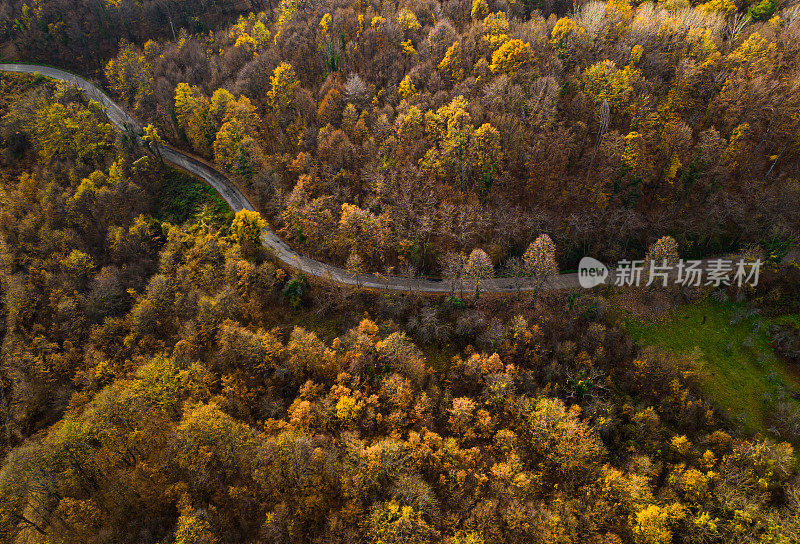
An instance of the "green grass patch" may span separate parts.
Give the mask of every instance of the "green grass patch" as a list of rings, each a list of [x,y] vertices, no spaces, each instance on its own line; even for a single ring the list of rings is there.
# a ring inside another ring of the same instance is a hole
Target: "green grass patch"
[[[758,315],[748,315],[745,304],[728,302],[722,303],[707,299],[700,302],[682,306],[666,320],[654,323],[631,317],[622,319],[626,329],[640,345],[657,347],[675,355],[688,356],[697,353],[700,366],[700,382],[704,394],[734,421],[739,421],[748,432],[763,432],[768,428],[769,412],[784,391],[800,391],[800,379],[777,356],[772,347],[769,332],[770,326],[788,320],[800,323],[800,316],[765,317]],[[791,395],[785,395],[788,401]]]
[[[159,204],[155,215],[159,220],[178,225],[182,225],[188,222],[197,223],[204,222],[209,225],[219,228],[227,228],[232,222],[234,215],[231,209],[213,188],[194,177],[181,171],[173,169],[168,169],[158,198]]]

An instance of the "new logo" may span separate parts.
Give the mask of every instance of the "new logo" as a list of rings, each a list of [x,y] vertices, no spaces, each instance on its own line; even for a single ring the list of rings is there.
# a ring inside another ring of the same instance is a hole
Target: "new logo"
[[[579,263],[578,276],[581,287],[589,289],[601,284],[605,283],[609,275],[609,270],[602,262],[590,257],[583,257]]]

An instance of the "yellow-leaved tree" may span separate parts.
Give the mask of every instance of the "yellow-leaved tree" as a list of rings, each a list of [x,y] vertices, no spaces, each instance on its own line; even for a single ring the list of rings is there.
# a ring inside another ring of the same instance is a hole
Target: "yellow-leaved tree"
[[[137,48],[132,44],[124,44],[116,57],[108,62],[105,69],[105,74],[111,88],[120,97],[137,109],[142,106],[144,101],[152,98],[152,80],[151,67],[144,55],[138,52]]]
[[[421,25],[414,12],[406,8],[402,8],[398,13],[397,20],[400,27],[408,34],[412,33],[420,29]]]
[[[295,92],[299,84],[294,70],[290,63],[282,62],[275,69],[270,79],[271,87],[268,93],[269,102],[271,106],[276,113],[281,113],[286,111],[293,103]]]
[[[398,93],[403,99],[407,99],[415,95],[417,91],[413,82],[410,76],[406,75],[403,79],[398,86]]]
[[[484,28],[486,32],[484,39],[490,43],[495,48],[507,42],[509,38],[510,25],[507,16],[503,11],[487,15],[483,22]]]
[[[488,14],[489,10],[488,4],[486,0],[473,0],[471,11],[471,17],[475,20],[479,20],[484,18]]]
[[[583,77],[585,91],[596,104],[602,104],[604,100],[607,100],[612,112],[619,113],[627,111],[634,94],[634,86],[639,79],[640,73],[638,69],[628,66],[622,69],[617,68],[616,64],[610,60],[605,60],[594,64],[585,70]]]
[[[501,137],[499,130],[488,123],[485,123],[476,129],[473,135],[473,144],[471,147],[472,166],[477,170],[482,185],[480,190],[487,190],[492,184],[495,174],[499,171],[502,158]]]
[[[242,210],[237,212],[231,226],[231,232],[233,240],[241,246],[243,254],[248,257],[254,257],[260,251],[261,245],[261,233],[266,224],[257,211]]]
[[[464,74],[463,62],[461,56],[461,47],[459,42],[455,41],[447,50],[444,57],[437,67],[454,82],[460,81]]]
[[[512,77],[532,60],[532,52],[530,44],[518,39],[514,39],[505,42],[493,53],[490,68],[492,72],[496,73],[505,74]]]
[[[572,19],[568,17],[561,17],[556,23],[552,31],[550,43],[554,46],[558,52],[560,58],[565,59],[576,59],[581,53],[588,43],[588,35],[587,30]]]

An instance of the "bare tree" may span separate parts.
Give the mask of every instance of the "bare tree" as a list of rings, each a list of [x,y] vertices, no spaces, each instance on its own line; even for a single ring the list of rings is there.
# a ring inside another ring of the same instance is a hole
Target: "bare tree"
[[[461,299],[463,296],[463,281],[466,263],[466,256],[460,252],[450,252],[444,256],[440,265],[443,277],[450,283],[452,293],[455,294],[457,285],[459,287]]]
[[[610,121],[610,109],[608,101],[604,99],[601,106],[600,115],[600,125],[598,129],[596,142],[587,172],[586,181],[588,182],[596,156],[604,135],[607,132]]]
[[[526,274],[534,279],[534,297],[547,279],[552,276],[558,274],[558,267],[555,258],[556,246],[548,234],[542,234],[531,243],[524,254],[522,260],[524,269]]]
[[[476,282],[476,288],[475,292],[476,300],[479,296],[480,290],[480,280],[483,278],[493,277],[494,271],[492,261],[486,252],[480,249],[474,249],[470,254],[465,267],[465,274],[467,277],[474,278]]]

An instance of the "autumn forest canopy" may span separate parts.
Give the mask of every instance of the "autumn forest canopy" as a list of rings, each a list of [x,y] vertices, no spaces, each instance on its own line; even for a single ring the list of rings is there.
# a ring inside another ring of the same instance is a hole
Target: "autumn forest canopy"
[[[628,2],[409,0],[404,2],[267,0],[0,0],[0,60],[64,67],[95,81],[146,128],[142,134],[115,128],[100,105],[70,85],[39,76],[0,72],[0,543],[266,544],[302,543],[563,544],[778,544],[800,542],[800,265],[791,261],[800,229],[800,6],[790,0]],[[738,256],[765,262],[758,285],[516,292],[500,296],[480,292],[480,279],[493,275],[549,276],[573,268],[585,254],[602,259]],[[280,262],[260,240],[266,223],[298,252],[355,271],[470,280],[444,295],[373,291],[305,275]],[[250,199],[257,211],[234,213],[210,186],[165,162],[159,141],[216,166]]]
[[[765,2],[749,7],[730,2],[641,4],[590,2],[573,6],[453,1],[392,6],[283,2],[273,10],[248,14],[227,28],[203,35],[182,34],[179,40],[126,44],[103,69],[108,85],[141,118],[154,121],[167,140],[212,160],[233,174],[270,221],[297,249],[342,264],[354,251],[375,270],[408,265],[425,274],[440,274],[449,253],[484,248],[501,268],[540,233],[548,232],[559,248],[559,262],[568,270],[585,253],[612,260],[641,255],[658,236],[674,235],[688,256],[719,254],[798,229],[797,191],[799,118],[797,8]]]

